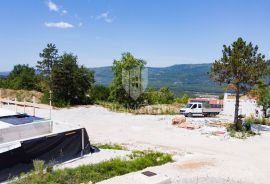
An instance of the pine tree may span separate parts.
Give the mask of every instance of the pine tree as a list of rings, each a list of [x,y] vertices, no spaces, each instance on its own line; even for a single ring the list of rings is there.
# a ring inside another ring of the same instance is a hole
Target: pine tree
[[[258,46],[253,46],[252,42],[247,43],[241,38],[239,38],[230,46],[223,45],[223,54],[221,59],[215,61],[212,66],[210,71],[210,75],[212,79],[218,82],[223,83],[234,86],[236,95],[235,111],[234,116],[234,122],[238,131],[240,129],[242,128],[241,122],[240,124],[238,113],[239,113],[239,101],[241,94],[244,94],[249,91],[264,77],[268,74],[270,62],[265,60],[265,56],[258,52]]]

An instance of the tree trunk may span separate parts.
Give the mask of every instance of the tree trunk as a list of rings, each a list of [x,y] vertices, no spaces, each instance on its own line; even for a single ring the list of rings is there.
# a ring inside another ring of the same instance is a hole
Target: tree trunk
[[[267,116],[267,108],[263,107],[264,118],[268,117]]]
[[[242,123],[238,116],[239,116],[239,106],[240,94],[240,90],[238,86],[237,85],[236,96],[235,110],[234,117],[234,122],[236,129],[237,130],[241,130],[242,128]]]

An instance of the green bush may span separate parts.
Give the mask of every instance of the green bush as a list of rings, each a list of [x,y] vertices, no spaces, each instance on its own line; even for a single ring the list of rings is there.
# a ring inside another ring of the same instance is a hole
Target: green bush
[[[182,96],[175,99],[176,102],[182,104],[187,104],[189,100],[189,96],[186,94],[182,95]]]
[[[10,73],[7,79],[7,86],[5,86],[12,89],[16,89],[33,90],[37,90],[37,84],[38,82],[36,73],[35,75],[35,70],[34,68],[24,64],[23,65],[19,64],[17,65],[15,65],[13,69]]]
[[[96,85],[92,87],[88,92],[89,97],[94,101],[107,101],[109,97],[110,93],[110,92],[109,88],[102,85]]]
[[[263,118],[259,118],[249,117],[245,119],[245,122],[248,124],[254,124],[269,125],[270,127],[270,123],[267,119]]]
[[[145,98],[148,102],[150,104],[171,104],[174,100],[174,96],[173,91],[172,93],[168,87],[163,87],[158,90],[156,90],[153,88],[148,89],[146,93],[145,94]]]

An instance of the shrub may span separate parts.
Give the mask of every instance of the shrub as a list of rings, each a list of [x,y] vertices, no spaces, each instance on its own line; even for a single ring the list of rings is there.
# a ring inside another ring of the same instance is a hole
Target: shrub
[[[248,126],[243,126],[242,129],[237,131],[236,125],[234,124],[233,124],[227,128],[227,132],[228,131],[230,136],[233,137],[241,139],[245,139],[251,136],[253,136],[257,134],[253,132],[252,132]]]
[[[172,103],[174,99],[174,95],[170,90],[168,87],[163,87],[159,89],[161,90],[156,90],[152,88],[148,89],[148,90],[145,95],[145,97],[149,104],[170,104]]]
[[[263,118],[259,118],[249,117],[245,119],[245,122],[248,124],[257,124],[266,125],[270,125],[270,123],[267,119]]]
[[[102,85],[96,85],[92,87],[88,92],[88,94],[93,101],[107,101],[109,97],[110,93],[110,92],[109,88]]]
[[[35,90],[37,89],[37,77],[35,73],[35,69],[34,68],[29,66],[30,65],[22,65],[18,64],[20,65],[15,65],[13,69],[10,73],[7,79],[7,83],[8,85],[7,87],[14,89]]]
[[[187,104],[189,100],[189,96],[186,94],[183,95],[183,96],[176,98],[175,102],[176,101],[178,103],[183,104]]]

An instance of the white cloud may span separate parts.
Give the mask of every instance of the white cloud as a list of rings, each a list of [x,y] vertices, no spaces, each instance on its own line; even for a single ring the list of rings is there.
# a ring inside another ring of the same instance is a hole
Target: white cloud
[[[101,13],[98,17],[99,19],[103,18],[107,18],[109,14],[109,12],[103,12],[105,13]]]
[[[69,12],[66,10],[62,10],[62,14],[67,14]]]
[[[114,20],[115,19],[111,17],[109,12],[103,12],[105,13],[101,13],[98,17],[97,15],[97,19],[101,19],[108,23],[112,23]]]
[[[75,27],[71,24],[67,22],[45,22],[45,26],[47,27],[58,28],[65,29],[71,28]]]
[[[49,10],[58,12],[59,10],[59,6],[50,0],[49,2],[48,0],[48,6]]]

